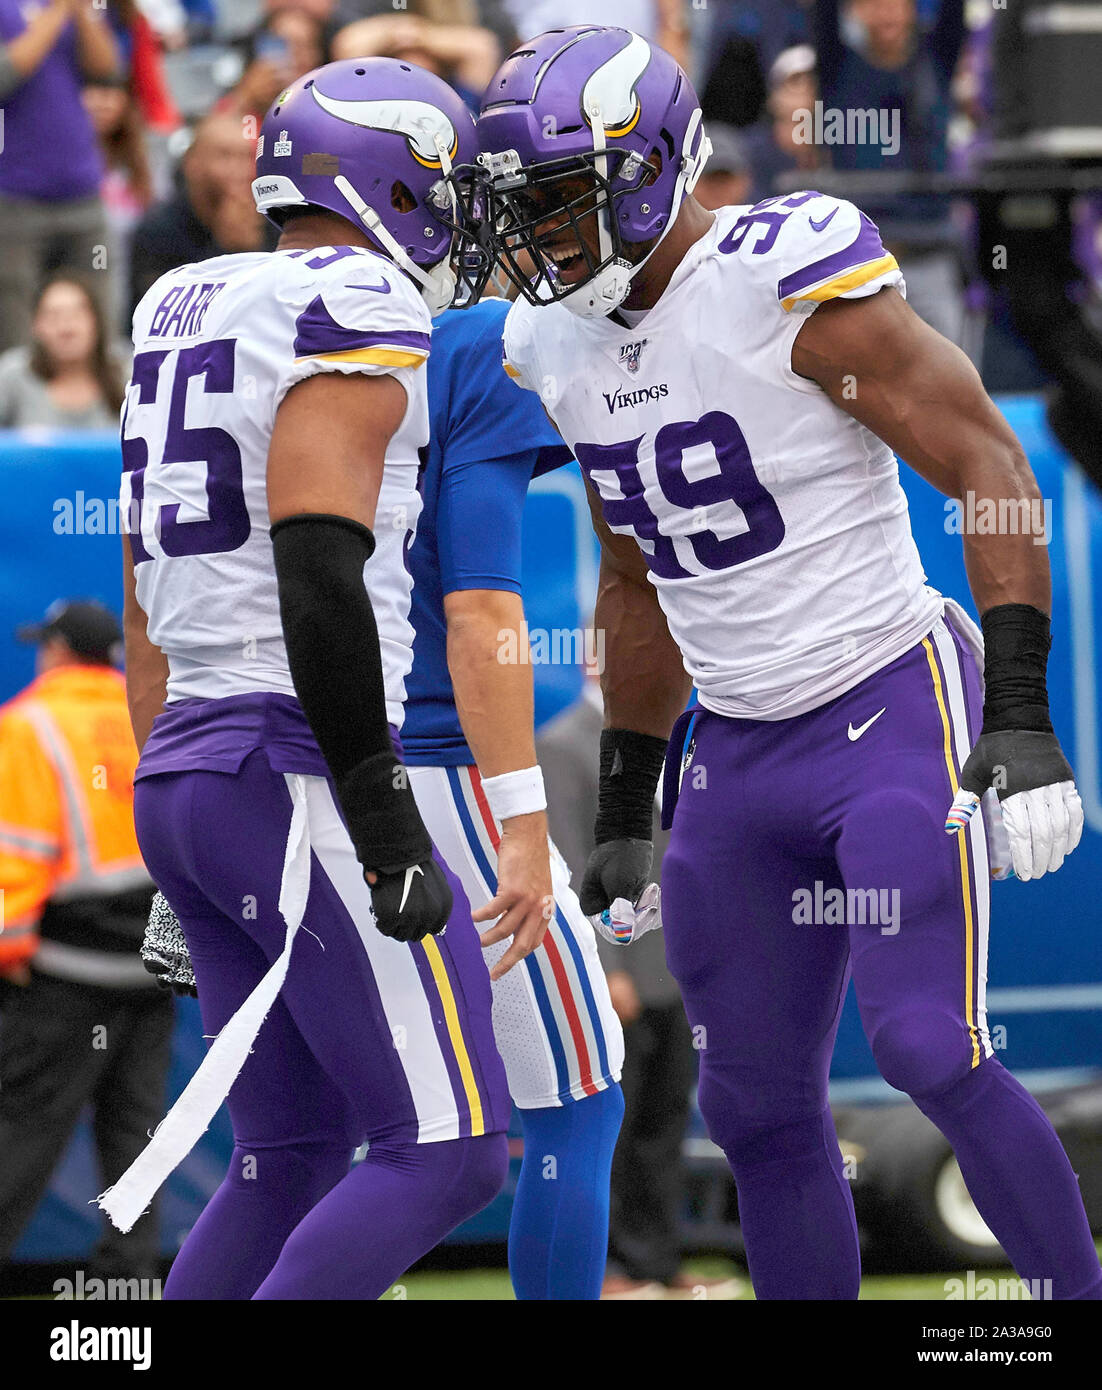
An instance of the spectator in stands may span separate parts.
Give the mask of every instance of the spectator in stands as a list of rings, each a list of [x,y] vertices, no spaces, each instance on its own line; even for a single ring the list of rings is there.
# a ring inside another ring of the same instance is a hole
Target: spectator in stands
[[[105,223],[98,195],[103,166],[94,131],[80,99],[82,79],[115,74],[120,60],[110,29],[98,11],[82,0],[52,0],[32,6],[17,0],[0,0],[0,100],[3,104],[4,137],[0,155],[0,351],[28,340],[32,297],[44,273],[65,264],[92,271],[105,240]]]
[[[797,138],[802,129],[800,118],[804,113],[812,112],[818,95],[815,51],[808,45],[798,45],[779,53],[769,70],[767,112],[765,119],[742,133],[753,174],[750,201],[755,203],[776,194],[775,181],[781,173],[807,172],[809,184],[814,184],[814,172],[825,161],[822,146]]]
[[[271,249],[275,241],[264,220],[257,215],[251,189],[255,163],[255,141],[246,137],[241,120],[228,114],[213,113],[200,123],[181,165],[182,187],[171,199],[153,206],[135,229],[131,247],[131,313],[148,288],[166,271],[220,254]]]
[[[264,0],[263,8],[267,14],[272,15],[286,8],[300,8],[306,10],[317,19],[327,22],[341,22],[339,0]],[[379,9],[385,8],[390,13],[401,6],[395,6],[392,0],[379,0]],[[361,17],[361,11],[354,5],[347,15],[348,19]]]
[[[745,204],[750,201],[752,176],[745,149],[737,131],[723,124],[707,122],[706,131],[712,144],[712,153],[694,191],[695,198],[706,209],[713,210],[724,206]]]
[[[340,0],[335,5],[334,22],[340,28],[357,20],[382,15],[393,15],[398,8],[434,23],[483,27],[490,30],[497,39],[500,53],[507,54],[517,45],[518,35],[506,8],[507,0],[408,0],[402,5],[396,5],[393,0]],[[294,0],[268,0],[269,8],[276,4],[294,3]],[[308,0],[313,4],[325,4],[328,0]]]
[[[162,1117],[173,1020],[173,1000],[144,969],[138,953],[154,889],[140,857],[133,822],[133,775],[137,760],[122,676],[114,667],[123,637],[114,615],[97,603],[62,602],[53,606],[42,622],[18,634],[37,645],[37,678],[0,711],[0,881],[5,915],[0,940],[0,973],[5,979],[0,1058],[0,1260],[6,1258],[38,1204],[88,1102],[93,1105],[93,1126],[104,1185],[113,1184],[145,1146],[148,1134]],[[125,1237],[111,1227],[92,1264],[96,1278],[151,1278],[157,1275],[158,1239],[155,1216],[145,1214]]]
[[[186,46],[189,40],[190,5],[186,6],[178,0],[128,0],[128,4],[142,13],[161,45],[170,52]],[[209,0],[200,13],[200,25],[212,26],[215,17]]]
[[[598,6],[590,0],[504,0],[504,7],[520,40],[527,39],[547,30],[593,23],[622,27],[639,33],[661,46],[685,68],[689,68],[688,35],[685,0],[602,0]]]
[[[705,122],[721,122],[738,127],[753,124],[764,117],[767,93],[765,75],[783,50],[807,43],[806,0],[712,0],[706,8],[710,19],[703,43],[700,90]]]
[[[299,77],[329,61],[330,32],[327,23],[304,8],[292,6],[275,11],[249,36],[245,46],[245,67],[241,78],[218,106],[218,110],[256,118],[257,127],[279,93]]]
[[[881,140],[856,140],[829,146],[827,152],[835,169],[911,172],[943,171],[948,165],[948,129],[952,108],[952,81],[965,38],[964,0],[941,0],[933,26],[920,29],[914,0],[850,0],[843,17],[842,0],[815,0],[811,15],[818,58],[820,91],[824,109],[878,111],[897,123],[898,145]],[[965,321],[961,249],[947,200],[935,194],[901,193],[881,196],[862,195],[856,200],[880,228],[884,244],[897,258],[905,275],[909,301],[918,313],[953,342],[962,342]],[[857,36],[848,43],[844,16]]]
[[[117,429],[123,392],[121,368],[112,355],[103,309],[87,278],[77,271],[58,271],[46,282],[35,300],[31,346],[13,348],[0,356],[0,428],[48,427],[66,429]]]
[[[427,69],[450,83],[476,112],[483,92],[500,63],[502,54],[498,41],[491,31],[472,25],[438,23],[415,14],[393,12],[353,22],[339,31],[333,40],[332,51],[334,60],[380,56],[397,58]]]
[[[181,117],[165,76],[161,45],[163,41],[136,0],[107,0],[107,13],[121,53],[130,88],[137,101],[143,120],[150,130],[163,135],[175,130],[181,125]]]
[[[130,244],[134,229],[154,201],[155,180],[140,109],[127,79],[118,78],[86,85],[83,92],[84,103],[99,139],[106,167],[100,190],[108,229],[106,268],[110,284],[110,322],[113,329],[125,328],[124,316],[129,304],[130,265]],[[158,169],[158,193],[167,194],[167,170]]]
[[[767,72],[781,52],[788,48],[809,42],[807,10],[811,0],[709,0],[708,9],[712,14],[707,39],[706,71],[710,71],[716,65],[725,44],[733,37],[747,40],[755,47],[763,73]]]
[[[682,1258],[678,1217],[685,1184],[681,1153],[696,1076],[696,1057],[679,990],[667,969],[662,934],[655,930],[626,948],[597,939],[614,1009],[624,1027],[625,1057],[622,1080],[626,1109],[612,1167],[609,1269],[602,1297],[612,1299],[691,1298],[694,1287],[705,1286],[708,1298],[733,1298],[740,1288],[736,1280],[694,1280],[680,1274]],[[603,707],[598,679],[587,678],[581,699],[547,726],[536,742],[547,793],[549,832],[571,870],[573,885],[578,888],[593,844]],[[655,809],[653,876],[658,877],[669,834],[661,829]]]

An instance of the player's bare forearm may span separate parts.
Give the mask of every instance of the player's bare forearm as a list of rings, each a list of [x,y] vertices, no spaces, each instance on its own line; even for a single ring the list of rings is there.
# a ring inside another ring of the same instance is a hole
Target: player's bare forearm
[[[146,615],[137,602],[129,536],[123,536],[124,630],[127,702],[136,743],[140,752],[149,735],[154,719],[163,711],[168,677],[168,662],[162,651],[151,642],[148,636]]]
[[[1019,442],[983,388],[979,377],[966,355],[923,322],[894,290],[883,290],[865,300],[834,300],[818,308],[799,333],[792,352],[792,369],[822,386],[834,402],[886,442],[903,460],[942,493],[966,504],[969,495],[993,515],[1014,518],[1014,524],[964,534],[964,553],[970,586],[980,613],[1003,604],[1026,604],[1046,613],[1050,610],[1050,581],[1039,490]]]
[[[445,596],[444,604],[447,622],[447,659],[461,725],[483,777],[491,777],[535,764],[533,679],[522,599],[517,593],[492,590],[459,590]]]
[[[522,598],[516,593],[492,590],[461,590],[445,595],[448,665],[462,728],[484,779],[536,767],[533,684]],[[504,818],[498,857],[498,889],[493,899],[473,914],[475,922],[497,921],[480,938],[486,947],[512,937],[511,945],[491,973],[495,981],[540,944],[553,906],[545,810],[539,810]]]
[[[605,708],[605,725],[665,739],[687,702],[692,687],[680,652],[670,633],[654,587],[648,580],[645,560],[633,538],[611,533],[600,514],[598,501],[586,486],[595,530],[601,543],[601,560],[594,622],[598,632],[603,633],[604,663],[601,679]]]

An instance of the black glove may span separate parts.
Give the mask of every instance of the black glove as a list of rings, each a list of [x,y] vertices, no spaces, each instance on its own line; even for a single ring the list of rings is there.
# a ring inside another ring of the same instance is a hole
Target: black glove
[[[432,855],[432,843],[419,813],[405,768],[392,752],[375,754],[361,762],[337,783],[337,793],[356,855],[365,872],[377,876],[371,892],[378,930],[384,935],[407,943],[444,932],[453,907],[453,896],[446,877]]]
[[[606,841],[595,848],[588,860],[579,893],[579,899],[582,910],[587,916],[595,916],[609,907],[616,898],[623,898],[635,904],[649,881],[654,847],[650,840],[626,838]]]
[[[447,879],[438,863],[431,856],[424,861],[394,873],[378,873],[375,884],[371,886],[371,894],[378,930],[384,935],[403,942],[415,942],[429,934],[438,935],[444,932],[453,907],[453,895]]]
[[[1018,793],[1074,780],[1074,774],[1054,733],[1013,730],[981,734],[962,768],[959,786],[981,797],[993,785],[1001,802]]]
[[[946,832],[958,833],[968,824],[989,787],[997,791],[1015,875],[1024,882],[1057,870],[1079,843],[1084,825],[1083,809],[1070,766],[1053,731],[1049,712],[1046,671],[1051,640],[1049,616],[1028,604],[1004,604],[988,610],[981,619],[985,643],[985,693],[982,731],[961,770],[958,790],[946,819]]]

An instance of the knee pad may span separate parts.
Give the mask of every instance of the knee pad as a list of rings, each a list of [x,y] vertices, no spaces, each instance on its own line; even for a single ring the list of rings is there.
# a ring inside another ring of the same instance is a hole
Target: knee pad
[[[968,1030],[963,1019],[942,1011],[912,1011],[891,1015],[870,1034],[869,1040],[878,1069],[891,1086],[913,1097],[933,1095],[960,1081],[969,1071],[974,1053]]]
[[[725,1083],[706,1066],[702,1066],[698,1093],[698,1105],[712,1139],[724,1152],[732,1166],[775,1161],[785,1162],[809,1152],[822,1150],[824,1114],[831,1125],[828,1106],[808,1115],[806,1094],[795,1086],[782,1087],[763,1078],[759,1084],[736,1087]]]
[[[344,1142],[307,1141],[280,1145],[235,1143],[225,1183],[239,1191],[253,1193],[273,1191],[288,1195],[293,1194],[309,1207],[327,1193],[348,1171],[353,1151]]]
[[[736,1179],[752,1171],[776,1167],[792,1170],[809,1163],[817,1167],[823,1160],[825,1150],[832,1162],[841,1165],[841,1156],[830,1115],[828,1111],[744,1130],[736,1137],[730,1146],[722,1145]]]

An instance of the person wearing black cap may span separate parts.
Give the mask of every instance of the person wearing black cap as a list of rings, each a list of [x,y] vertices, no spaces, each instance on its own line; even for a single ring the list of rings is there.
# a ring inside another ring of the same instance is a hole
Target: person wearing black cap
[[[114,614],[97,602],[59,601],[38,622],[19,629],[18,638],[37,645],[36,680],[0,709],[0,981],[4,1001],[0,1042],[0,1259],[6,1258],[38,1204],[88,1102],[94,1107],[94,1131],[105,1186],[115,1180],[140,1152],[163,1111],[173,1018],[173,1002],[143,967],[138,953],[154,889],[139,853],[133,823],[133,774],[137,759],[121,674],[116,668],[123,636]],[[98,1277],[150,1278],[156,1274],[158,1251],[155,1218],[146,1216],[124,1237],[112,1228],[92,1263]]]

